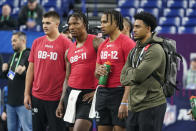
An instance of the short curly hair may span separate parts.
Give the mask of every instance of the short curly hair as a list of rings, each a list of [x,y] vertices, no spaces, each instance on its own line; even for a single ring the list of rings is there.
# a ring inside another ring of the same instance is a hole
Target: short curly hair
[[[135,20],[142,20],[146,25],[151,27],[151,32],[155,32],[154,31],[157,26],[156,17],[153,15],[147,12],[142,11],[134,15]]]

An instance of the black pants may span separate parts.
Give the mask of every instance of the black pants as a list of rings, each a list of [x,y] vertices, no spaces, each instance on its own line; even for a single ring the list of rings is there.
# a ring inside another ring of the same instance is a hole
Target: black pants
[[[65,131],[66,129],[66,125],[62,118],[60,119],[56,117],[56,112],[55,114],[59,101],[47,101],[41,100],[32,96],[32,113],[33,127],[33,131],[46,131],[46,128],[48,128],[48,131]]]
[[[129,115],[127,121],[127,131],[161,131],[162,129],[163,122],[166,109],[166,104],[164,104],[148,109],[138,112],[130,112],[129,110]]]
[[[3,121],[0,116],[0,131],[8,131],[7,126],[7,121]]]

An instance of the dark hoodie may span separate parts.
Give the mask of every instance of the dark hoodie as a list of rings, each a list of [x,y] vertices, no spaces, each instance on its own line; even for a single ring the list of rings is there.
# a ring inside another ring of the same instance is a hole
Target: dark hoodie
[[[25,49],[22,54],[21,59],[19,63],[19,65],[23,66],[24,64],[26,68],[26,70],[20,75],[16,73],[14,79],[12,80],[8,79],[8,100],[7,104],[11,105],[12,106],[19,106],[23,105],[24,101],[24,93],[25,85],[26,71],[28,67],[29,61],[28,63],[28,58],[30,53],[30,49]],[[19,57],[20,53],[17,53],[15,57],[15,59],[11,68],[12,71],[16,70],[15,69],[15,65],[16,67],[17,60]],[[9,60],[8,63],[8,68],[9,70],[10,66],[12,59],[14,55],[12,55]],[[8,71],[3,73],[4,77],[8,77],[7,76]]]
[[[129,54],[126,62],[121,73],[121,81],[122,85],[126,86],[130,86],[129,105],[129,110],[134,111],[132,112],[137,112],[160,105],[166,103],[166,100],[163,91],[159,82],[151,75],[153,72],[157,74],[161,79],[163,82],[164,78],[165,68],[166,64],[166,60],[164,51],[160,44],[154,44],[157,43],[163,42],[162,38],[156,36],[156,34],[155,34],[144,43],[142,45],[138,40],[136,45],[137,51],[135,52],[135,56],[134,63],[136,63],[140,54],[142,50],[146,45],[151,44],[144,54],[143,58],[139,64],[138,67],[133,68],[130,59],[130,52]]]

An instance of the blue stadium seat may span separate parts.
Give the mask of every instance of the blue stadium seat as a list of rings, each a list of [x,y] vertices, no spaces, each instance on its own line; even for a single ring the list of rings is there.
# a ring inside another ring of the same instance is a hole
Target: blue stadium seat
[[[123,16],[128,16],[133,17],[135,15],[136,11],[136,9],[134,8],[121,8],[121,12]]]
[[[60,9],[62,4],[61,2],[63,1],[60,0],[42,0],[41,5],[46,8],[54,7]]]
[[[183,8],[178,9],[174,9],[166,8],[164,9],[163,10],[163,16],[168,17],[176,17],[174,16],[184,17],[184,13],[185,15],[184,10]]]
[[[148,12],[152,14],[156,17],[159,17],[159,9],[157,8],[139,8],[138,7],[137,12],[139,12],[143,11]]]
[[[167,4],[167,8],[187,8],[188,6],[188,2],[185,0],[180,1],[172,0],[168,0]]]
[[[182,26],[196,26],[196,17],[189,17],[191,18],[187,17],[183,17],[185,18],[182,18]]]
[[[162,6],[162,1],[160,0],[148,0],[150,1],[146,0],[142,0],[140,3],[140,8],[161,8]]]
[[[118,6],[121,8],[126,7],[132,8],[130,7],[134,8],[137,8],[139,5],[139,1],[131,0],[119,0],[118,2]]]
[[[158,33],[165,34],[176,34],[177,32],[177,30],[175,26],[158,26],[155,31]]]
[[[196,34],[196,26],[190,27],[180,26],[182,27],[178,27],[178,34]]]
[[[190,0],[189,3],[189,8],[196,8],[196,1],[194,0]]]
[[[190,17],[188,18],[192,17],[196,17],[196,9],[187,9],[186,12],[186,17]]]
[[[159,20],[159,25],[162,26],[179,26],[180,24],[181,19],[178,17],[160,17]]]

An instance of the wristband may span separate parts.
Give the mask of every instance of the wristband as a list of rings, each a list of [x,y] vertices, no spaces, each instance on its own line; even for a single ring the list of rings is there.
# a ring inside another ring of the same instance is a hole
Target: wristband
[[[128,103],[125,103],[121,102],[121,105],[127,105],[128,107]]]

